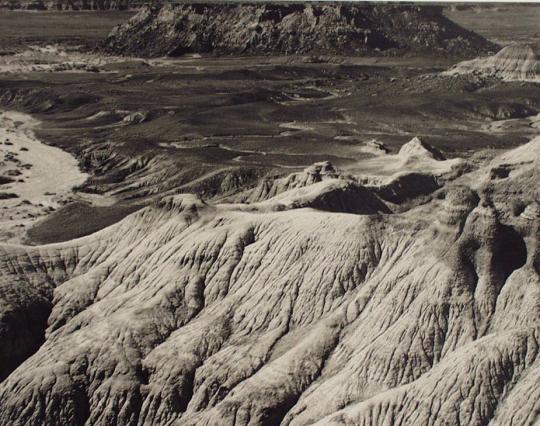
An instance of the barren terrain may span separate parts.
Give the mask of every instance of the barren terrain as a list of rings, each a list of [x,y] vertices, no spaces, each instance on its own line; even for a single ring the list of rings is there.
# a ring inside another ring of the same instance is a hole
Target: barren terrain
[[[329,160],[338,167],[359,171],[364,161],[377,156],[366,145],[375,141],[394,154],[403,143],[416,136],[441,150],[449,157],[466,156],[485,148],[493,150],[507,149],[525,142],[536,132],[529,124],[530,117],[537,114],[540,103],[540,91],[536,84],[519,82],[503,83],[488,78],[440,75],[451,64],[443,59],[366,57],[358,58],[331,57],[314,62],[308,57],[187,57],[175,59],[146,60],[112,57],[95,60],[92,55],[77,54],[81,70],[74,71],[70,68],[28,70],[26,58],[22,69],[4,73],[0,98],[5,108],[30,112],[42,122],[36,133],[41,140],[71,152],[91,177],[78,189],[120,200],[119,208],[126,212],[126,205],[143,204],[168,193],[193,192],[208,198],[223,198],[255,184],[260,177],[300,170],[315,162]],[[37,241],[46,242],[35,229],[29,233]],[[57,238],[69,239],[82,234],[60,234]],[[46,222],[49,229],[54,223]]]
[[[3,156],[3,160],[0,164],[0,173],[3,177],[2,188],[7,196],[2,202],[2,210],[0,214],[2,238],[10,242],[18,242],[17,235],[21,233],[15,228],[26,228],[34,222],[37,218],[53,211],[61,205],[71,201],[71,188],[82,184],[88,176],[80,171],[76,160],[66,152],[60,149],[46,145],[37,140],[33,133],[33,128],[37,125],[36,121],[29,116],[21,113],[6,112],[0,114],[0,140],[2,145],[0,151]]]
[[[471,26],[459,31],[435,8],[387,9],[395,26],[413,22],[395,38],[379,9],[313,8],[262,5],[226,13],[211,35],[219,44],[196,44],[209,35],[196,22],[212,22],[213,7],[197,5],[153,13],[145,9],[130,23],[109,31],[133,12],[42,12],[21,19],[23,12],[0,12],[3,54],[0,58],[0,357],[0,425],[279,425],[536,425],[540,420],[540,261],[538,240],[540,225],[540,83],[529,75],[536,70],[533,26],[521,26],[519,8],[505,10],[507,30],[496,39],[474,9],[447,8],[445,14]],[[333,30],[311,33],[301,23],[319,25],[322,16],[352,31],[371,29],[398,44],[370,46],[352,36],[341,41],[359,49],[353,55],[337,52]],[[262,34],[279,34],[239,54],[235,49],[246,41],[245,23],[254,17],[263,21]],[[287,52],[292,21],[306,51]],[[17,35],[18,20],[45,26],[23,38]],[[321,34],[323,50],[312,49],[313,34]],[[422,37],[415,38],[411,28],[423,28]],[[481,38],[467,31],[485,28]],[[504,16],[490,10],[491,22]],[[75,18],[87,21],[87,26],[77,27]],[[70,25],[57,27],[64,17]]]

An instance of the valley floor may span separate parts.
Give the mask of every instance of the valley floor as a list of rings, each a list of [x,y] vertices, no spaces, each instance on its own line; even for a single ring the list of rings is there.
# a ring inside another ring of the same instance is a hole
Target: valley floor
[[[25,230],[40,218],[57,209],[60,205],[70,202],[73,187],[84,183],[88,176],[79,170],[77,160],[63,150],[42,143],[35,137],[33,129],[39,124],[27,114],[15,112],[3,111],[0,115],[0,154],[4,156],[0,166],[0,174],[4,179],[0,188],[1,207],[0,214],[0,225],[1,239],[7,242],[20,242]]]
[[[36,135],[46,143],[68,151],[90,176],[79,188],[78,204],[67,205],[27,232],[26,241],[32,243],[55,242],[82,236],[99,229],[164,195],[185,192],[196,193],[207,199],[226,199],[255,186],[262,177],[281,176],[303,169],[316,162],[329,161],[342,170],[355,174],[377,174],[375,158],[382,153],[395,154],[403,144],[416,136],[440,150],[448,157],[462,157],[475,161],[526,142],[536,133],[530,122],[540,108],[540,88],[535,83],[504,82],[478,77],[441,75],[450,64],[433,58],[253,57],[201,57],[197,55],[178,58],[147,60],[107,57],[82,52],[60,45],[45,45],[0,58],[0,103],[6,108],[30,113],[42,122]],[[86,208],[92,213],[87,226],[77,225],[78,217]],[[100,197],[111,202],[105,206],[95,204]],[[51,229],[61,229],[55,236]]]

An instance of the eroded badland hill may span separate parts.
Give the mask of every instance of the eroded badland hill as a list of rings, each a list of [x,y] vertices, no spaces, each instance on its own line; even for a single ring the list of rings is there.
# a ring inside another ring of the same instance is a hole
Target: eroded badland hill
[[[416,6],[196,5],[143,9],[131,21],[116,28],[99,46],[116,54],[82,50],[48,37],[0,57],[1,150],[0,211],[0,412],[0,425],[309,425],[533,425],[540,421],[540,192],[540,86],[528,71],[537,69],[523,44],[503,49],[445,19],[439,8]]]

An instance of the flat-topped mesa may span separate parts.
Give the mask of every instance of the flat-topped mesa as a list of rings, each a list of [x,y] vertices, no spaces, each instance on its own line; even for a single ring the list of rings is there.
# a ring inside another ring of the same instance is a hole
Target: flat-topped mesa
[[[446,73],[450,74],[481,74],[492,75],[508,81],[540,81],[540,47],[527,44],[515,44],[505,47],[496,54],[486,58],[479,58],[472,60],[459,63]]]
[[[167,55],[176,56],[191,53],[234,54],[264,54],[268,53],[299,54],[360,54],[378,51],[409,52],[448,55],[465,58],[494,51],[498,47],[479,35],[464,29],[444,16],[441,7],[430,6],[357,4],[304,4],[300,3],[270,4],[193,3],[155,7],[145,7],[128,22],[115,28],[103,44],[106,51],[123,54],[154,57]]]

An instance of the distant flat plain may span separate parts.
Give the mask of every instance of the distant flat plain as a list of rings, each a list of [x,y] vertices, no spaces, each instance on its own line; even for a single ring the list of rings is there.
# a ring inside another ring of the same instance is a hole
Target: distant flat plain
[[[94,45],[105,37],[115,25],[122,23],[131,17],[136,11],[14,11],[0,10],[0,50],[14,49],[31,43],[60,43],[74,45],[82,44],[86,46]]]
[[[517,42],[540,43],[540,5],[536,4],[513,4],[505,3],[499,4],[493,3],[487,6],[485,5],[478,5],[474,7],[450,7],[446,9],[445,13],[447,17],[464,27],[480,34],[492,41],[501,45],[506,45]]]

